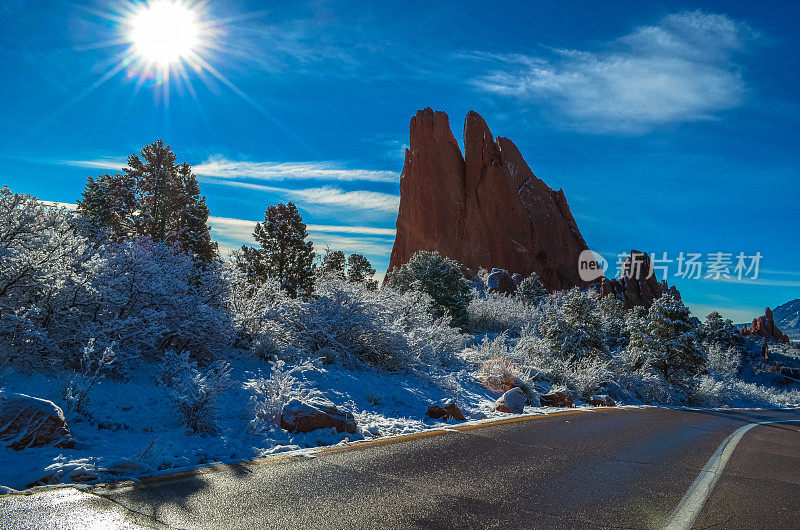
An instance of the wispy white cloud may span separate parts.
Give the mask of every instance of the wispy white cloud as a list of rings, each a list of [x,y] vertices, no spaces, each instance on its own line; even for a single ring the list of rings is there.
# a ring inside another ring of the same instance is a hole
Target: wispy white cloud
[[[127,160],[111,157],[99,157],[94,159],[76,160],[58,160],[59,163],[72,166],[115,171],[121,171],[121,169],[127,165]]]
[[[258,162],[242,160],[233,160],[220,156],[214,156],[199,164],[193,166],[193,171],[197,175],[227,179],[250,179],[272,181],[299,180],[351,181],[384,182],[388,183],[399,182],[399,174],[393,171],[343,168],[333,162]],[[128,164],[125,160],[113,157],[99,157],[94,159],[76,160],[60,160],[57,162],[72,166],[117,171],[119,171]]]
[[[364,226],[336,225],[323,225],[307,224],[306,228],[308,232],[331,233],[350,234],[395,237],[396,229]],[[213,229],[241,239],[247,239],[251,237],[256,221],[233,218],[210,216],[209,223]]]
[[[390,253],[394,238],[395,230],[377,227],[338,225],[321,225],[307,224],[309,239],[313,241],[318,252],[323,251],[326,246],[349,253],[357,252],[370,256],[386,257]],[[253,244],[252,234],[256,221],[233,218],[210,216],[209,223],[214,239],[220,242],[220,248],[224,254],[244,244]]]
[[[232,160],[219,156],[211,158],[200,164],[193,167],[194,172],[199,175],[229,179],[253,179],[274,181],[293,180],[361,181],[382,182],[399,182],[399,174],[391,171],[356,169],[346,169],[338,167],[332,162],[287,162],[283,163],[243,161]]]
[[[490,72],[473,80],[474,85],[482,90],[502,95],[513,96],[534,104],[545,102],[562,114],[569,126],[600,133],[644,133],[659,125],[713,119],[717,112],[738,106],[743,100],[746,88],[739,67],[734,61],[735,53],[744,50],[748,41],[756,37],[756,33],[745,24],[722,15],[693,11],[669,15],[653,25],[639,27],[629,34],[608,43],[602,51],[552,50],[550,56],[470,54],[469,58],[502,65]]]
[[[203,178],[202,181],[206,183],[261,191],[273,193],[282,194],[300,203],[324,206],[333,206],[350,210],[374,210],[382,212],[396,212],[399,207],[399,195],[361,190],[346,191],[334,186],[324,186],[316,188],[298,189],[291,189],[239,181],[211,178]]]

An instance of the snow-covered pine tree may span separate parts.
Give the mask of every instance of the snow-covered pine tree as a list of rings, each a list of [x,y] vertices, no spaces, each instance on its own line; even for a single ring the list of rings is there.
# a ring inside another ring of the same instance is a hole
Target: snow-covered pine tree
[[[333,274],[343,276],[345,275],[345,270],[347,259],[343,251],[339,250],[332,250],[326,247],[325,255],[322,257],[321,264],[321,272],[324,274]]]
[[[451,325],[465,329],[470,324],[467,309],[472,297],[469,282],[462,276],[460,264],[454,260],[444,257],[435,251],[417,251],[407,263],[398,268],[394,269],[388,277],[388,285],[402,293],[410,291],[420,291],[430,296],[433,302],[433,310],[435,318],[449,317]]]
[[[647,322],[640,337],[631,336],[631,343],[637,342],[639,347],[650,356],[652,364],[661,372],[665,379],[673,383],[681,383],[685,378],[696,374],[702,366],[704,360],[698,344],[698,331],[691,319],[690,310],[677,298],[668,293],[654,301],[648,311]]]
[[[520,283],[514,295],[522,302],[534,304],[538,302],[547,295],[547,291],[537,274],[533,272]]]
[[[723,319],[722,315],[717,311],[713,311],[706,317],[706,321],[702,327],[702,334],[705,342],[712,344],[717,344],[724,347],[742,345],[743,339],[736,327],[730,319]]]
[[[549,346],[571,361],[575,361],[588,356],[597,356],[604,353],[604,346],[602,330],[602,322],[597,307],[597,302],[585,292],[574,287],[565,296],[558,310],[547,314],[540,325],[543,335]]]
[[[355,253],[350,255],[347,261],[348,270],[347,271],[347,277],[349,281],[357,283],[363,283],[368,289],[373,290],[377,289],[377,281],[373,279],[376,272],[367,258],[360,254]]]
[[[148,237],[155,242],[178,243],[185,250],[204,262],[209,262],[217,256],[217,244],[211,241],[208,223],[209,211],[196,178],[188,164],[176,165],[177,156],[159,139],[128,158],[128,166],[122,169],[122,173],[95,178],[89,177],[82,200],[78,202],[78,211],[97,226],[108,228],[113,239],[119,241],[129,238]]]
[[[266,209],[264,222],[256,224],[253,235],[260,247],[250,247],[245,245],[235,257],[237,266],[247,274],[251,281],[257,283],[273,278],[278,280],[282,288],[292,297],[296,297],[300,294],[311,294],[314,283],[313,263],[315,254],[312,241],[306,241],[307,235],[306,226],[295,204],[290,202],[286,204],[271,205]]]

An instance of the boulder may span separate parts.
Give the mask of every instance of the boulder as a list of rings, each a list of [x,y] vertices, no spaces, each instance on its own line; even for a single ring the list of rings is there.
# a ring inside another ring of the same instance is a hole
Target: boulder
[[[745,325],[739,333],[743,336],[758,336],[768,340],[773,340],[785,344],[790,344],[790,338],[779,329],[775,323],[773,312],[768,306],[765,311],[765,315],[759,317],[753,320],[749,328]],[[766,353],[764,353],[764,359],[767,359]]]
[[[516,387],[504,393],[495,403],[492,410],[494,411],[517,414],[523,413],[525,404],[527,403],[528,399],[524,392],[520,388]]]
[[[75,445],[69,428],[66,422],[62,409],[50,401],[16,393],[0,390],[0,441],[15,450],[20,450],[30,447],[52,446],[70,448]]]
[[[598,396],[592,396],[586,400],[591,406],[598,407],[613,407],[617,405],[614,400],[607,395],[600,395]]]
[[[435,404],[430,406],[427,411],[426,415],[433,419],[440,419],[445,421],[452,419],[459,421],[465,421],[465,418],[462,412],[455,402],[451,402],[443,406]]]
[[[573,399],[569,394],[562,392],[551,392],[540,397],[541,406],[552,407],[574,408],[575,406]]]
[[[464,122],[464,151],[463,155],[451,131],[447,114],[426,108],[411,119],[409,142],[400,183],[401,200],[396,225],[397,231],[389,266],[389,272],[405,263],[419,250],[435,250],[474,271],[496,267],[526,277],[535,271],[549,291],[587,285],[580,279],[578,264],[579,253],[588,248],[569,209],[563,191],[554,191],[534,175],[513,142],[505,138],[494,138],[483,118],[473,111],[469,112]]]
[[[490,293],[494,293],[508,295],[513,294],[516,290],[517,284],[509,273],[502,269],[493,268],[487,279],[487,285]]]
[[[357,424],[352,414],[348,412],[340,412],[331,402],[320,400],[307,402],[301,401],[295,398],[286,403],[282,409],[280,425],[282,429],[292,432],[309,432],[314,430],[335,428],[337,432],[355,433],[357,429]]]

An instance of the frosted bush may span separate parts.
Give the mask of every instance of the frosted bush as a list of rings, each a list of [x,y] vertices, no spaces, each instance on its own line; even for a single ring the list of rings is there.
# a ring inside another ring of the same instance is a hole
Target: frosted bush
[[[217,419],[219,396],[231,387],[230,377],[231,367],[229,363],[220,360],[212,363],[202,372],[197,365],[186,353],[166,352],[163,370],[160,375],[160,381],[170,387],[169,392],[183,425],[187,426],[187,434],[196,433],[218,433]]]
[[[506,331],[517,334],[526,326],[538,321],[540,314],[539,310],[530,304],[525,303],[516,298],[488,292],[484,297],[474,299],[469,303],[468,311],[470,326],[474,331],[499,333]]]
[[[6,361],[28,365],[54,364],[80,370],[82,346],[92,337],[106,344],[116,343],[117,353],[156,359],[166,349],[190,351],[197,359],[212,359],[229,345],[232,337],[229,313],[225,309],[229,285],[223,265],[217,262],[200,265],[174,245],[153,242],[147,238],[106,245],[103,240],[90,240],[85,235],[84,221],[65,209],[49,207],[32,197],[14,194],[4,187],[0,192],[0,330],[5,339],[0,352]]]
[[[251,407],[253,411],[253,418],[249,424],[248,430],[254,434],[261,434],[280,425],[282,409],[286,402],[294,398],[305,400],[311,397],[311,392],[303,389],[295,374],[305,371],[317,369],[309,362],[303,363],[287,369],[285,361],[279,360],[271,363],[271,369],[269,377],[261,376],[250,380],[245,383],[245,388],[251,391]]]
[[[734,378],[738,375],[741,364],[741,353],[736,347],[724,347],[718,344],[712,344],[709,348],[707,353],[705,362],[707,371],[712,375],[722,379],[727,378]]]
[[[96,383],[105,376],[117,360],[112,346],[107,346],[99,351],[95,339],[90,339],[83,349],[80,371],[71,378],[64,392],[64,399],[67,405],[64,411],[69,420],[77,415],[85,417],[89,416],[87,408],[89,394]]]

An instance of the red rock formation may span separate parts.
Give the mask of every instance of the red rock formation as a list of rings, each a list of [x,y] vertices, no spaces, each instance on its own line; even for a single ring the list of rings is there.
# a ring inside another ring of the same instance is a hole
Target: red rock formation
[[[772,310],[768,306],[764,315],[753,320],[749,328],[745,325],[739,333],[744,336],[751,336],[753,335],[762,337],[766,339],[773,339],[787,345],[790,341],[789,337],[782,332],[775,324]]]
[[[397,223],[397,232],[388,271],[405,264],[417,250],[436,250],[473,270],[499,268],[526,276],[535,271],[549,290],[557,290],[585,284],[578,274],[578,256],[587,246],[580,233],[561,190],[554,191],[534,175],[513,142],[504,138],[494,139],[484,120],[474,111],[467,115],[464,128],[464,158],[451,131],[447,115],[428,108],[417,112],[410,125],[410,146],[407,150],[401,183],[401,200]]]
[[[675,287],[669,287],[666,281],[659,282],[651,272],[652,263],[649,256],[643,252],[631,250],[630,256],[623,262],[621,278],[615,279],[602,278],[599,283],[600,298],[607,296],[614,296],[623,303],[626,309],[637,306],[649,307],[653,302],[664,294],[669,293],[681,300],[681,295]]]

